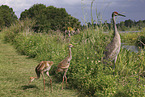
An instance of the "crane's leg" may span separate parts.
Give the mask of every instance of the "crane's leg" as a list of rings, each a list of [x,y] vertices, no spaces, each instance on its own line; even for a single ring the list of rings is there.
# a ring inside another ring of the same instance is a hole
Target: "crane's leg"
[[[41,72],[43,79],[44,89],[45,91],[45,78],[43,72]]]
[[[36,77],[30,77],[30,79],[28,85],[33,81],[35,80],[33,79],[39,79]]]
[[[63,76],[62,87],[63,90],[63,86],[64,78],[64,74]]]
[[[30,77],[30,81],[29,81],[28,85],[35,79],[39,79],[40,77],[40,71],[36,70],[37,77]]]
[[[114,65],[113,69],[114,69],[113,75],[115,75],[115,66],[117,59],[117,55],[114,60]]]
[[[115,64],[117,60],[117,56],[116,56],[114,61],[114,65],[113,69],[115,69]]]
[[[65,78],[67,83],[67,80],[66,73],[68,69],[66,69],[63,76],[62,86],[62,90],[63,88],[64,76]]]
[[[51,91],[52,93],[52,80],[50,76],[48,70],[46,73],[50,79]]]
[[[69,69],[66,69],[65,74],[66,86],[67,84],[67,79],[66,74],[68,70]]]

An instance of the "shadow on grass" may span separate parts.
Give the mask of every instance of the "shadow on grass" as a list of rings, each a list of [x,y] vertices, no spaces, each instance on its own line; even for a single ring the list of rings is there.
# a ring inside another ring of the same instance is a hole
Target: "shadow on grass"
[[[34,88],[38,89],[39,88],[35,85],[25,85],[23,86],[22,87],[23,91],[24,90],[32,88]]]

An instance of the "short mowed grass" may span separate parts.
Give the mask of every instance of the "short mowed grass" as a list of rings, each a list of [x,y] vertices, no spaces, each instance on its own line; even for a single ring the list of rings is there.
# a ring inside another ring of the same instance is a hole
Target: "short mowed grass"
[[[78,92],[74,90],[65,88],[64,90],[61,90],[61,82],[56,82],[55,78],[52,77],[53,85],[52,83],[53,88],[53,92],[50,91],[50,88],[49,79],[45,74],[46,84],[46,91],[43,90],[43,80],[41,76],[39,80],[35,80],[29,85],[28,86],[29,78],[29,77],[34,76],[36,76],[35,72],[35,68],[38,63],[36,60],[32,59],[27,56],[20,55],[12,45],[5,43],[3,42],[5,41],[0,40],[0,96],[3,97],[68,97],[69,94],[69,97],[76,97],[78,96]]]

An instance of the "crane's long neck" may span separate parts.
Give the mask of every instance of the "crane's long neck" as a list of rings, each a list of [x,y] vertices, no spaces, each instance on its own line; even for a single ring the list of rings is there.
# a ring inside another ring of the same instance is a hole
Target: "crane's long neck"
[[[72,57],[71,52],[71,48],[69,48],[69,57]]]
[[[113,25],[114,31],[114,35],[119,34],[117,30],[116,21],[115,20],[115,16],[112,17],[113,21]]]
[[[113,21],[114,31],[114,35],[113,42],[114,40],[116,44],[120,46],[119,47],[121,46],[121,41],[119,33],[117,30],[116,21],[115,20],[115,16],[113,16]]]

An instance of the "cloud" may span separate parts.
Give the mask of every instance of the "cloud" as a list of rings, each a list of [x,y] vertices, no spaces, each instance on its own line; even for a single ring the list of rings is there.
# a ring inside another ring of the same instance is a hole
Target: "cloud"
[[[63,3],[69,5],[74,5],[82,3],[81,2],[81,0],[62,0]],[[57,1],[58,1],[59,0],[57,0]]]
[[[26,9],[28,9],[32,6],[37,3],[41,3],[45,4],[46,0],[0,0],[0,7],[2,5],[6,5],[10,7],[11,9],[12,7],[14,12],[15,12],[18,17],[19,17],[20,13]],[[49,0],[47,0],[47,1],[48,1]],[[51,1],[52,1],[53,0],[51,0]]]
[[[13,8],[15,12],[16,11],[19,11],[23,9],[28,9],[35,4],[39,3],[44,4],[48,6],[51,5],[60,7],[71,6],[79,4],[81,4],[81,0],[0,0],[0,5],[7,5]]]
[[[12,9],[16,12],[21,11],[30,7],[31,5],[32,7],[31,2],[30,0],[28,3],[28,0],[22,0],[24,1],[16,0],[5,0],[4,2],[4,0],[0,2],[0,5],[7,5],[12,8],[14,8]]]

